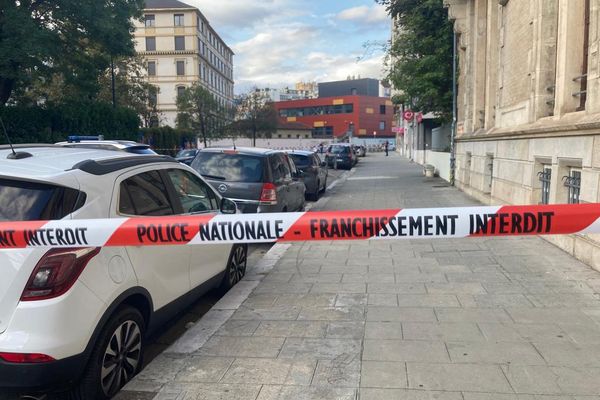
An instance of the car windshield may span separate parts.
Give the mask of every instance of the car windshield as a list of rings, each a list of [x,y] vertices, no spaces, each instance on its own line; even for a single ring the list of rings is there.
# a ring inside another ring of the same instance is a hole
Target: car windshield
[[[329,150],[329,152],[336,154],[345,154],[350,152],[350,147],[346,146],[331,146]]]
[[[310,166],[310,159],[308,156],[297,154],[289,154],[289,155],[292,159],[295,165],[299,168],[307,167]]]
[[[0,179],[0,221],[23,221],[46,220],[60,219],[74,211],[80,205],[83,203],[84,198],[78,190],[40,183],[36,183],[4,179]]]
[[[176,157],[191,157],[195,155],[196,153],[196,149],[190,149],[186,150],[182,150],[177,153]]]
[[[249,182],[251,183],[262,182],[263,178],[263,158],[250,155],[221,153],[215,152],[204,152],[200,151],[191,166],[202,175],[210,179],[214,179],[232,182]]]

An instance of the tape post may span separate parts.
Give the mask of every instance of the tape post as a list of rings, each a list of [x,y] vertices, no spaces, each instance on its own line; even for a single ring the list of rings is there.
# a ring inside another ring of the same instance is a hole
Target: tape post
[[[332,240],[387,240],[539,235],[551,235],[600,233],[600,204],[577,204],[568,205],[490,206],[473,207],[337,211],[319,211],[288,213],[256,214],[207,214],[180,216],[44,221],[20,221],[0,222],[0,249],[66,247],[156,246],[161,245],[198,245],[216,243],[261,243]]]

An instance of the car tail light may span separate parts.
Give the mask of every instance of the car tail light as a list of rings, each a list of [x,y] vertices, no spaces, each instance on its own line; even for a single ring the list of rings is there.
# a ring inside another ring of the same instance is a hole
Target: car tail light
[[[260,202],[272,204],[273,205],[277,203],[277,198],[276,187],[274,184],[270,183],[265,183],[262,187],[260,198]]]
[[[44,354],[30,353],[10,353],[0,352],[0,359],[12,363],[43,363],[55,361],[55,359],[50,356]]]
[[[21,301],[29,301],[49,299],[57,297],[68,291],[73,285],[85,267],[92,258],[99,253],[100,248],[62,248],[52,249],[47,252],[37,264],[33,271],[21,296]]]

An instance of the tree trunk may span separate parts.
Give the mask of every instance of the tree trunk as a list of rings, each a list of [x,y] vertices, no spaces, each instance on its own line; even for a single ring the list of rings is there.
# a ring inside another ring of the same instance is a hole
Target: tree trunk
[[[9,99],[11,95],[14,88],[15,80],[13,79],[8,78],[0,77],[0,106],[4,106]]]
[[[203,120],[201,117],[200,121],[201,131],[204,145],[204,149],[205,148],[209,147],[207,146],[206,129],[204,118]]]
[[[256,147],[256,134],[257,132],[256,125],[253,125],[253,147]]]

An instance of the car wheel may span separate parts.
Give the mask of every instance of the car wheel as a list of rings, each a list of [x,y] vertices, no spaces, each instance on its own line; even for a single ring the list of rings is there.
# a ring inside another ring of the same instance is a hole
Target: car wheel
[[[72,390],[69,397],[75,400],[110,399],[141,370],[143,358],[144,337],[146,329],[144,318],[135,307],[126,306],[118,310],[111,318],[102,331],[95,345],[83,376],[78,386]]]
[[[228,261],[227,266],[221,287],[222,290],[226,291],[230,289],[244,277],[245,275],[247,263],[247,245],[237,245],[237,244],[232,247]]]

